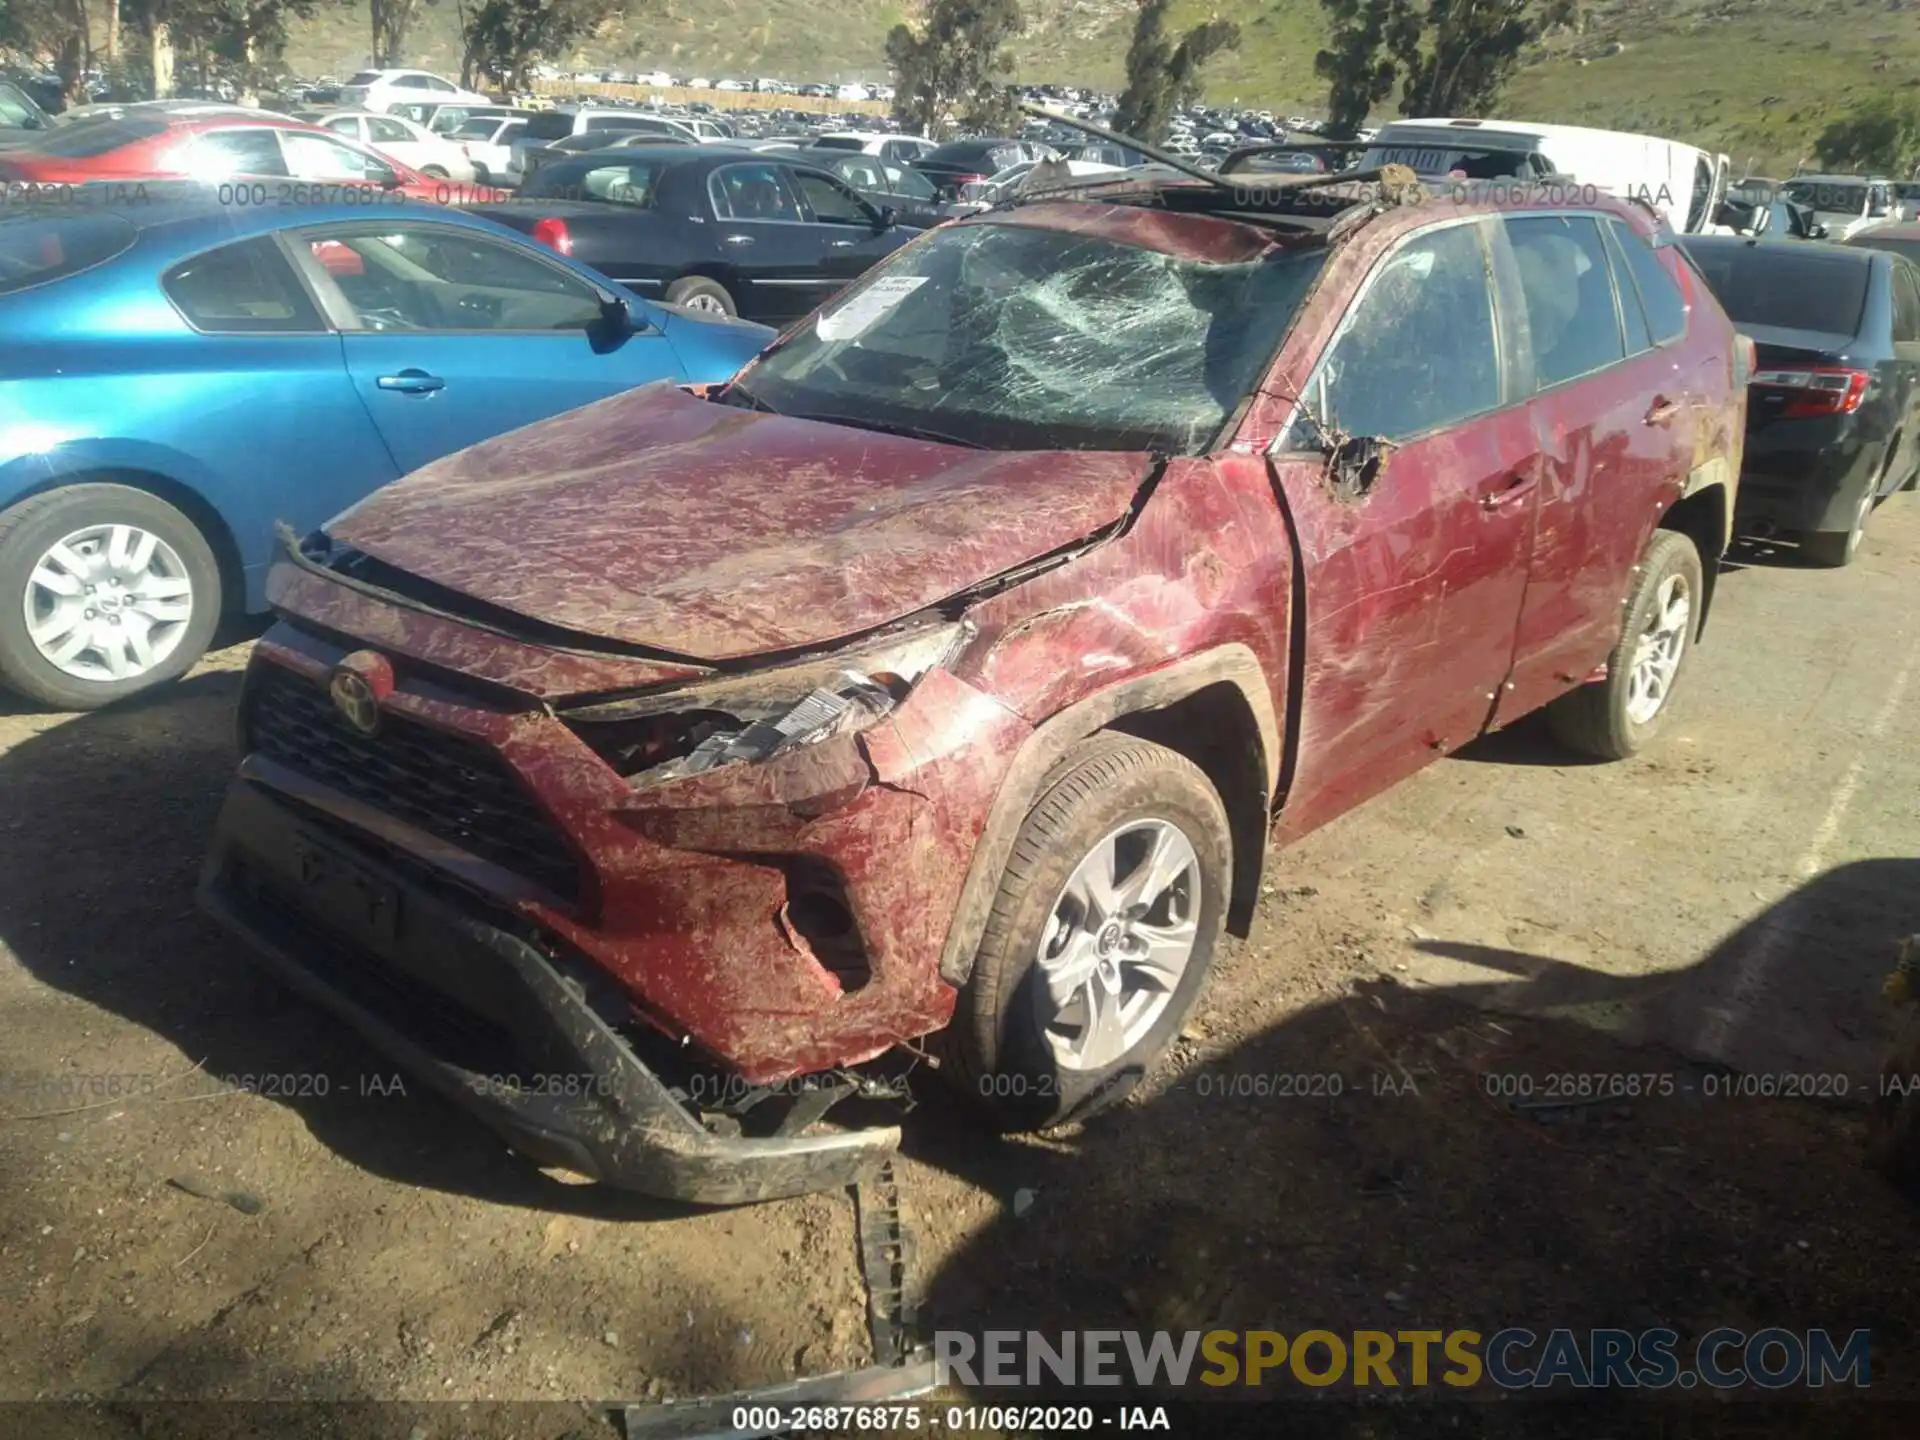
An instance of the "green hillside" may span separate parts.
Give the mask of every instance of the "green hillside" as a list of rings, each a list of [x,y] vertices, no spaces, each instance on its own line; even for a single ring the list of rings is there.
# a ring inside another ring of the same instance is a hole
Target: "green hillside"
[[[1765,168],[1793,164],[1832,115],[1870,92],[1920,84],[1920,0],[1604,0],[1590,7],[1581,33],[1553,36],[1528,58],[1500,109],[1511,116],[1651,131],[1708,145]],[[883,36],[914,7],[914,0],[638,0],[602,37],[562,63],[805,80],[879,79],[884,75]],[[1325,29],[1318,0],[1257,0],[1235,6],[1185,0],[1185,19],[1228,13],[1243,25],[1244,45],[1208,73],[1211,98],[1298,113],[1318,110],[1325,92],[1311,65]],[[1117,87],[1134,10],[1130,0],[1027,0],[1031,26],[1016,48],[1022,79]],[[295,27],[288,61],[300,71],[342,73],[363,63],[368,49],[366,5],[329,8]],[[423,11],[409,58],[412,63],[457,72],[460,51],[453,5],[442,0]]]

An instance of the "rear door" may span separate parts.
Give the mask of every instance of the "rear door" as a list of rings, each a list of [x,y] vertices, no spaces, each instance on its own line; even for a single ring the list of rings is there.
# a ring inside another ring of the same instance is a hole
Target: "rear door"
[[[1528,407],[1543,460],[1538,529],[1510,678],[1495,721],[1504,724],[1587,680],[1619,640],[1623,600],[1654,521],[1679,492],[1691,468],[1697,416],[1690,402],[1697,383],[1686,372],[1684,300],[1649,243],[1635,231],[1590,213],[1508,215],[1502,218],[1501,276],[1524,320],[1521,338],[1535,396]],[[1651,302],[1642,304],[1633,274],[1651,291],[1663,279]]]
[[[1508,324],[1489,280],[1494,219],[1469,216],[1440,222],[1401,239],[1373,266],[1321,354],[1293,423],[1276,447],[1305,566],[1307,624],[1300,771],[1288,809],[1287,834],[1298,834],[1481,734],[1510,667],[1526,584],[1539,480],[1539,451],[1523,396],[1503,364]],[[1319,451],[1323,436],[1334,431],[1392,442],[1376,475],[1357,494],[1328,483]],[[1313,456],[1310,466],[1284,463],[1288,452]]]
[[[610,343],[600,327],[600,297],[586,280],[528,248],[470,230],[407,218],[314,227],[286,234],[285,245],[340,328],[347,372],[403,473],[486,438],[660,378],[679,378],[679,364],[665,337],[653,329]]]

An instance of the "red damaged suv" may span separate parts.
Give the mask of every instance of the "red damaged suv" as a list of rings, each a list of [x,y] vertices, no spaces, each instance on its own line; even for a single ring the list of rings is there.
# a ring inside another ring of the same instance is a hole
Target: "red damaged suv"
[[[847,1183],[898,1143],[897,1123],[847,1124],[901,1093],[877,1059],[901,1047],[927,1056],[1007,1127],[1038,1127],[1116,1102],[1144,1073],[1196,1001],[1223,933],[1249,926],[1269,839],[1299,836],[1487,731],[1544,706],[1563,740],[1604,757],[1627,756],[1653,736],[1706,613],[1740,466],[1749,349],[1649,212],[1613,202],[1281,181],[1268,193],[1131,175],[1018,201],[924,235],[711,392],[653,385],[486,442],[425,467],[289,546],[270,583],[279,622],[257,647],[242,696],[243,761],[217,826],[201,898],[287,979],[540,1161],[621,1186],[708,1203],[746,1202]]]

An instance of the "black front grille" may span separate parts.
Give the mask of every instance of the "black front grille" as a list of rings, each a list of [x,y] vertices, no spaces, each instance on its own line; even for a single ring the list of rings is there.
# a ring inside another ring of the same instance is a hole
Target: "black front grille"
[[[323,688],[291,672],[263,664],[250,679],[245,700],[247,748],[513,873],[529,877],[568,902],[577,902],[581,889],[578,863],[558,831],[505,762],[489,748],[388,712],[375,735],[367,736],[345,723]]]

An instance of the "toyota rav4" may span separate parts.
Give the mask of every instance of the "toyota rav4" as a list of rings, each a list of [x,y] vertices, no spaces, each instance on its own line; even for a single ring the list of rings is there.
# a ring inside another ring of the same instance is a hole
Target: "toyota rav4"
[[[930,1062],[1006,1128],[1043,1127],[1115,1103],[1142,1077],[1199,997],[1224,932],[1247,932],[1268,853],[1489,731],[1544,706],[1562,740],[1601,757],[1632,755],[1658,732],[1707,611],[1732,512],[1751,352],[1649,211],[1505,191],[1426,197],[1406,171],[1379,177],[1272,177],[1269,190],[1133,175],[1067,185],[922,236],[714,390],[650,385],[429,464],[289,546],[270,583],[280,621],[255,650],[240,706],[244,757],[216,829],[202,900],[286,978],[543,1163],[656,1194],[729,1204],[847,1183],[898,1143],[897,1115],[848,1124],[901,1094],[888,1052]]]

